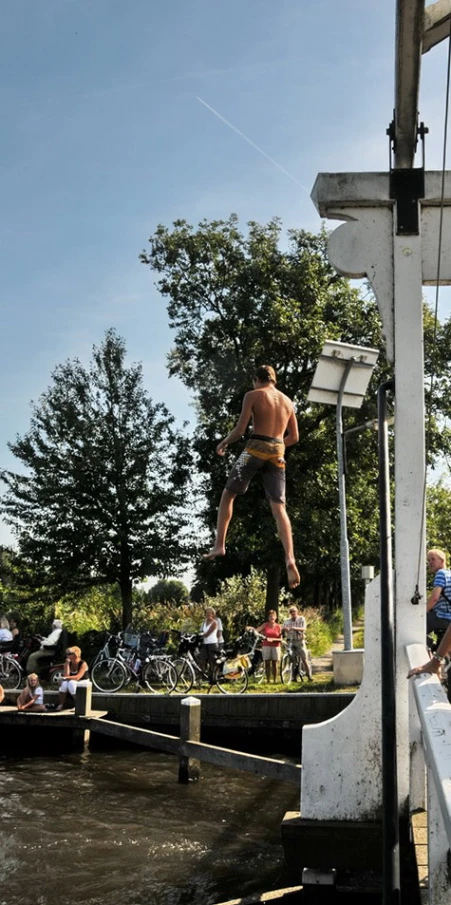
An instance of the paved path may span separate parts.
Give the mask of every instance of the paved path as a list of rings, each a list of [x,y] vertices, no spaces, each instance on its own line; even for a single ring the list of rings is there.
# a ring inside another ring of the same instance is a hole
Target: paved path
[[[344,644],[344,637],[341,633],[335,640],[329,652],[320,657],[312,658],[313,673],[333,672],[333,651],[338,650],[343,650]],[[362,630],[364,625],[363,619],[357,621],[353,627],[353,633]]]

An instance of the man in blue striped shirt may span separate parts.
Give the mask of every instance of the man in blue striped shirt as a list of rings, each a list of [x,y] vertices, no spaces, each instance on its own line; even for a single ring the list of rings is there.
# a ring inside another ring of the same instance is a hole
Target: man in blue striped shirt
[[[433,589],[427,601],[427,632],[446,630],[451,623],[451,571],[446,568],[446,554],[441,549],[430,549],[427,555],[427,561],[429,569],[434,575]]]

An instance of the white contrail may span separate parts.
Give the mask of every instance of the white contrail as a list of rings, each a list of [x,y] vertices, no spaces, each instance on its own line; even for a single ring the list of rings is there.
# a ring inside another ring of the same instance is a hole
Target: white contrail
[[[196,95],[196,99],[202,104],[224,123],[247,142],[252,147],[283,173],[293,182],[309,194],[308,189],[302,184],[290,173],[273,158],[235,126],[211,106],[200,97]]]

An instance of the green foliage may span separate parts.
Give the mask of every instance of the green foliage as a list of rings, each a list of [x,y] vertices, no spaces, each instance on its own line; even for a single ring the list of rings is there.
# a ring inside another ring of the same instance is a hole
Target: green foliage
[[[363,630],[359,630],[353,634],[353,648],[356,649],[363,649],[364,647],[364,632]]]
[[[370,292],[363,294],[335,272],[328,262],[325,230],[316,235],[300,230],[288,231],[288,246],[281,249],[281,223],[277,218],[263,225],[250,221],[245,234],[240,231],[236,215],[227,220],[201,221],[196,227],[178,219],[170,230],[160,224],[149,240],[149,248],[140,257],[158,276],[157,285],[168,304],[169,323],[174,331],[174,345],[168,356],[169,374],[177,375],[194,394],[198,419],[195,446],[206,504],[202,517],[206,529],[214,530],[218,502],[231,459],[216,457],[215,446],[237,421],[244,392],[250,388],[255,366],[265,362],[275,366],[279,387],[296,402],[301,442],[288,453],[287,498],[301,574],[303,598],[314,605],[338,606],[340,599],[340,558],[335,419],[335,406],[309,405],[306,397],[325,338],[382,349],[361,410],[346,410],[345,429],[376,418],[376,389],[391,373],[384,356],[380,317]],[[283,572],[283,553],[260,486],[255,481],[244,498],[238,499],[229,533],[227,558],[197,565],[197,598],[203,590],[214,594],[220,580],[238,572],[246,576],[252,566],[273,575],[279,566]],[[347,506],[353,599],[360,604],[364,587],[360,579],[361,563],[379,563],[377,436],[366,430],[348,440]],[[427,305],[424,310],[426,382],[433,368],[436,375],[431,409],[430,462],[450,447],[450,432],[442,425],[442,414],[450,414],[451,324],[437,325]]]
[[[426,503],[427,521],[427,539],[426,543],[427,549],[436,548],[444,550],[447,554],[451,549],[451,489],[442,478],[436,483],[429,485],[427,489],[427,499]]]
[[[204,524],[213,530],[219,497],[230,462],[215,456],[216,442],[236,423],[244,392],[249,389],[256,365],[266,362],[276,367],[279,387],[293,399],[297,409],[301,441],[288,455],[287,496],[305,597],[318,605],[336,601],[340,584],[339,551],[339,527],[334,406],[311,406],[306,399],[316,363],[326,337],[379,348],[382,344],[380,319],[373,300],[350,287],[349,282],[336,274],[326,258],[326,232],[314,235],[298,229],[288,232],[288,250],[280,249],[281,225],[277,218],[265,225],[249,222],[246,236],[239,231],[237,217],[233,215],[227,221],[201,222],[196,229],[182,220],[175,222],[172,232],[160,225],[150,239],[150,249],[141,259],[159,274],[158,287],[168,301],[168,316],[176,338],[168,358],[169,372],[178,375],[195,396],[198,418],[195,446],[207,504],[203,514]],[[257,481],[237,503],[228,538],[228,555],[224,560],[198,565],[199,586],[211,593],[217,590],[219,580],[237,572],[248,574],[251,566],[267,572],[283,565],[283,553],[271,515]],[[349,452],[350,466],[360,453],[360,473],[349,487],[351,550],[357,561],[370,549],[371,561],[377,561],[378,543],[374,500],[377,462],[372,444],[354,443]],[[375,386],[387,370],[383,355],[362,412],[349,416],[349,425],[375,415]]]
[[[237,575],[220,582],[218,593],[214,596],[204,595],[204,606],[212,606],[223,622],[224,636],[227,641],[242,633],[247,623],[258,627],[265,619],[266,583],[264,573],[251,569],[250,574],[246,576]]]
[[[126,366],[125,342],[109,329],[100,348],[94,347],[91,364],[88,370],[76,359],[58,366],[53,373],[51,386],[34,406],[29,432],[9,446],[26,471],[25,475],[3,470],[0,475],[7,488],[1,503],[1,511],[17,533],[21,557],[29,564],[34,584],[51,588],[53,594],[78,593],[98,585],[117,584],[121,595],[124,626],[132,619],[132,583],[151,574],[160,574],[187,560],[190,551],[184,533],[187,526],[186,504],[191,462],[189,440],[174,428],[174,420],[163,403],[154,404],[144,391],[141,365]]]
[[[156,636],[161,632],[167,630],[171,633],[170,638],[170,649],[177,648],[178,637],[177,633],[182,632],[194,633],[198,631],[204,620],[204,606],[200,604],[177,605],[173,603],[165,604],[157,602],[144,604],[135,610],[133,624],[134,628],[138,631],[149,631]]]
[[[183,582],[176,579],[161,579],[154,585],[146,595],[148,600],[153,603],[159,602],[164,604],[173,603],[178,605],[187,604],[189,600],[189,590]]]
[[[67,594],[57,602],[58,615],[63,621],[66,628],[70,631],[80,636],[88,632],[107,630],[117,631],[121,628],[122,612],[120,590],[117,584],[90,588],[84,594]]]

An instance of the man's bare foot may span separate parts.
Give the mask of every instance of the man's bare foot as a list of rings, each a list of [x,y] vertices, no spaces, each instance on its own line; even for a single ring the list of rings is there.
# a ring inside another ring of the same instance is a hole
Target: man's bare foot
[[[300,576],[296,564],[293,560],[292,562],[287,562],[286,565],[288,580],[288,584],[290,588],[297,587],[300,583]]]
[[[212,560],[218,557],[225,556],[225,548],[221,547],[215,546],[207,554],[203,554],[202,558],[208,560]]]

